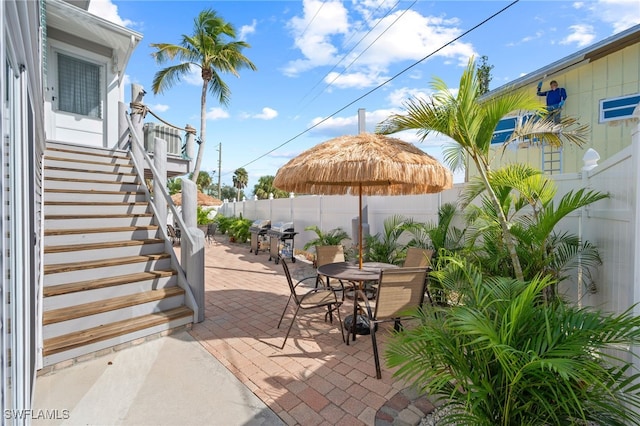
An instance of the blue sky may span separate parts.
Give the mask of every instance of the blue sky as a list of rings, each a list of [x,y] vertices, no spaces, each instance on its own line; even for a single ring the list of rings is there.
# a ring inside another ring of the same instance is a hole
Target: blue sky
[[[126,70],[127,81],[140,84],[148,91],[144,101],[155,112],[174,125],[199,127],[201,81],[198,71],[163,94],[154,95],[151,90],[153,76],[162,66],[156,64],[151,56],[151,43],[179,43],[182,34],[191,34],[195,16],[204,9],[211,8],[236,28],[238,37],[252,46],[242,52],[258,67],[257,71],[242,69],[239,77],[227,74],[224,79],[231,89],[231,102],[225,109],[209,95],[207,109],[207,141],[202,170],[218,172],[218,143],[222,144],[222,184],[231,184],[234,170],[242,166],[248,171],[250,180],[245,193],[250,194],[260,176],[272,175],[293,156],[316,144],[334,137],[358,132],[358,109],[366,109],[366,130],[372,132],[378,123],[400,108],[403,100],[411,96],[426,96],[430,93],[429,84],[434,76],[442,79],[453,89],[470,57],[486,55],[492,70],[492,89],[540,68],[640,22],[640,6],[637,0],[545,1],[520,1],[498,14],[512,2],[498,1],[311,0],[295,1],[208,1],[92,0],[89,11],[141,33],[145,36],[134,52]],[[412,132],[395,135],[440,159],[443,139],[436,137],[420,143]],[[487,22],[452,43],[457,38],[488,18]],[[124,91],[128,101],[129,87]]]

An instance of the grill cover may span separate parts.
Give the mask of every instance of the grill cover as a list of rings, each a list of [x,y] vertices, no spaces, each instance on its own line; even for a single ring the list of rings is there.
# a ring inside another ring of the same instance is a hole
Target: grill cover
[[[271,231],[274,232],[282,233],[287,232],[293,232],[294,229],[293,222],[275,222],[271,227]]]
[[[270,220],[266,219],[259,219],[254,221],[250,227],[249,231],[252,233],[261,233],[266,232],[266,230],[270,228]]]

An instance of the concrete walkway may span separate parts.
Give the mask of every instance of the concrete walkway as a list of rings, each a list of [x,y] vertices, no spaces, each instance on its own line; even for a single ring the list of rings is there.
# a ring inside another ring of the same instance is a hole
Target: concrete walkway
[[[42,376],[37,378],[33,417],[33,425],[221,425],[283,425],[279,417],[259,399],[186,331],[176,333],[149,341]]]

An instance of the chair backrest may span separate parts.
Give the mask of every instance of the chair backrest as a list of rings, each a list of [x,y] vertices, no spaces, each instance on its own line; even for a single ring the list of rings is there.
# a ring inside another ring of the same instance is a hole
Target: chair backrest
[[[290,290],[292,297],[297,304],[298,300],[290,271],[284,257],[280,256],[279,260],[282,265],[285,274]]]
[[[403,267],[426,267],[431,265],[431,259],[433,255],[434,251],[430,249],[425,249],[418,247],[409,247],[407,250],[406,257],[403,264]]]
[[[171,238],[177,238],[177,234],[174,227],[172,225],[168,224],[167,223],[167,228],[168,236]]]
[[[381,320],[400,317],[403,312],[409,309],[421,306],[424,300],[426,283],[427,267],[404,267],[398,268],[385,269],[381,271],[376,297],[374,319]]]
[[[321,266],[326,264],[340,262],[345,262],[344,249],[342,245],[331,245],[319,246],[315,246],[316,252],[316,256],[317,266]]]
[[[217,223],[209,223],[207,227],[207,236],[214,236],[217,229]]]

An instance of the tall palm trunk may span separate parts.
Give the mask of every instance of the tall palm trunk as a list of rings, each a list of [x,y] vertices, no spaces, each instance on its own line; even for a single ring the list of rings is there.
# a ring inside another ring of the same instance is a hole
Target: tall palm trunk
[[[196,183],[200,172],[202,160],[203,155],[206,142],[206,101],[207,89],[209,81],[204,79],[203,78],[203,83],[201,97],[201,109],[200,132],[200,143],[198,148],[198,152],[196,157],[196,161],[193,172],[192,177],[192,181]]]
[[[482,163],[478,157],[473,156],[473,160],[477,168],[489,196],[495,208],[502,231],[503,240],[510,256],[516,279],[520,281],[524,281],[524,277],[521,265],[516,250],[514,239],[510,231],[507,219],[501,206],[498,198],[489,181],[488,175],[489,165]]]

